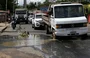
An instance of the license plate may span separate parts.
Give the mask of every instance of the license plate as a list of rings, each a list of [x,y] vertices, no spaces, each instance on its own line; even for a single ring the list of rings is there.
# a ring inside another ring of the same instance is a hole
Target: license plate
[[[66,30],[73,30],[71,31],[76,30],[77,30],[77,28],[69,28]]]

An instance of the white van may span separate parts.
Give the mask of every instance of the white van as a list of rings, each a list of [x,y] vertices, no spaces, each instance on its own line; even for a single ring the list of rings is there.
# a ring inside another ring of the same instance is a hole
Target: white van
[[[43,16],[42,18],[44,23],[47,27],[46,28],[46,32],[47,34],[52,32],[53,37],[62,36],[78,36],[82,35],[82,37],[88,36],[87,35],[88,31],[87,24],[87,20],[84,14],[84,12],[83,5],[79,3],[61,3],[59,4],[54,4],[49,6],[48,11],[48,13],[49,11],[48,16]]]

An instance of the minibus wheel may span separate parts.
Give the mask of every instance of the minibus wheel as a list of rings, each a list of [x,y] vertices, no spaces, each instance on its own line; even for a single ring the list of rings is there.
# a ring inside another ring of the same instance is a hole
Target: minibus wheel
[[[49,28],[50,27],[46,25],[46,34],[50,34]]]

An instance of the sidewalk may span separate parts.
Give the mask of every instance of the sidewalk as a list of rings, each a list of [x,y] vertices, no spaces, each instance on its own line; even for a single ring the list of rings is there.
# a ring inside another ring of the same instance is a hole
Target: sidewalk
[[[11,24],[8,23],[0,23],[0,31],[1,33]]]

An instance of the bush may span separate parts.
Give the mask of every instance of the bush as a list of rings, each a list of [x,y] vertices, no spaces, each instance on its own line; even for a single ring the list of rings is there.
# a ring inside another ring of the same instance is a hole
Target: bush
[[[84,11],[85,15],[86,15],[90,14],[90,4],[86,4],[82,6],[84,6]]]

